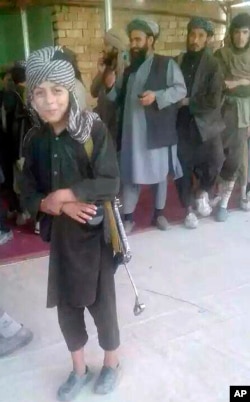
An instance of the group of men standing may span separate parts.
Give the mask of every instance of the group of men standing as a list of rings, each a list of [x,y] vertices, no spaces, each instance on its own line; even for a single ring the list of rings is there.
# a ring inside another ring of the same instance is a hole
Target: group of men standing
[[[156,54],[154,50],[155,43],[160,34],[159,24],[145,18],[136,18],[127,25],[127,33],[130,44],[130,64],[127,65],[126,47],[123,37],[113,30],[106,34],[103,58],[99,62],[99,72],[95,80],[99,80],[99,92],[91,93],[97,97],[100,93],[98,108],[104,110],[106,101],[112,107],[117,119],[116,135],[112,132],[119,154],[121,177],[121,188],[126,231],[128,235],[134,228],[134,213],[139,197],[141,185],[151,185],[154,196],[154,210],[152,223],[161,230],[167,230],[169,225],[164,213],[167,195],[167,177],[171,174],[175,181],[180,200],[186,210],[185,227],[192,229],[198,226],[198,216],[209,216],[212,211],[212,206],[216,206],[215,219],[221,222],[226,220],[228,215],[227,206],[236,181],[240,178],[241,192],[240,206],[244,210],[250,210],[250,205],[247,197],[248,169],[248,144],[247,136],[250,123],[250,15],[243,13],[238,15],[232,20],[227,41],[224,46],[213,54],[210,43],[214,33],[213,25],[204,18],[193,17],[187,25],[187,51],[175,59]],[[101,117],[109,127],[111,108],[109,107],[109,122],[104,113]],[[211,203],[209,196],[214,198]],[[122,71],[121,60],[124,67]]]

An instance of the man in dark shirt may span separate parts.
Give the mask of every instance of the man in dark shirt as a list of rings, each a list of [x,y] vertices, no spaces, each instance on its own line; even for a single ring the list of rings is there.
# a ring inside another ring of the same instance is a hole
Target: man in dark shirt
[[[218,63],[207,46],[210,39],[213,35],[213,27],[211,23],[204,19],[195,17],[188,23],[187,52],[183,55],[179,55],[179,64],[185,79],[185,83],[187,88],[187,97],[180,102],[177,124],[179,140],[178,147],[178,154],[183,170],[183,177],[176,181],[177,187],[181,201],[186,210],[185,227],[192,229],[198,227],[198,220],[197,215],[194,210],[194,204],[199,215],[204,216],[209,216],[212,210],[209,204],[209,198],[208,193],[214,184],[216,178],[219,173],[224,160],[223,149],[220,135],[224,128],[224,124],[220,113],[223,82]],[[194,177],[196,181],[196,185],[194,186]]]
[[[94,388],[96,393],[103,394],[110,392],[116,385],[120,368],[117,353],[119,342],[119,333],[116,308],[113,249],[109,240],[111,236],[107,236],[107,224],[101,223],[94,226],[91,222],[96,213],[96,204],[113,200],[119,189],[119,174],[115,151],[111,140],[104,125],[95,113],[81,112],[75,96],[75,77],[74,70],[67,56],[60,47],[48,47],[32,53],[27,62],[27,87],[32,100],[32,105],[44,123],[30,135],[25,155],[22,196],[24,204],[34,218],[39,211],[43,215],[40,228],[42,235],[51,239],[51,247],[49,273],[47,307],[57,306],[59,324],[72,358],[73,370],[68,379],[59,389],[57,396],[60,401],[72,400],[92,377],[84,359],[84,347],[88,338],[83,314],[86,306],[94,319],[98,332],[99,344],[105,350],[103,367]],[[93,150],[89,156],[85,148],[92,138]]]
[[[2,93],[2,123],[3,145],[3,169],[5,176],[5,181],[4,186],[6,193],[6,197],[8,204],[10,213],[17,213],[17,217],[16,222],[19,227],[27,223],[27,216],[20,206],[18,185],[20,175],[23,140],[26,134],[33,124],[25,104],[25,62],[21,61],[16,63],[9,72],[11,79],[10,83]]]

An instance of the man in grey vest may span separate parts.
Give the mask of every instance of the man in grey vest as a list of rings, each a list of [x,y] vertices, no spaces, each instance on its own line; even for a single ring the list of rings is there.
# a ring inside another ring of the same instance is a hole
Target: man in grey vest
[[[212,24],[204,18],[193,17],[188,24],[187,52],[178,56],[178,61],[185,79],[187,90],[187,97],[180,102],[177,124],[179,142],[178,143],[178,154],[183,170],[183,177],[176,181],[177,187],[181,201],[186,210],[185,226],[190,229],[198,227],[198,216],[209,216],[212,210],[209,204],[208,193],[212,188],[224,162],[224,155],[221,134],[225,127],[221,114],[222,92],[224,83],[218,62],[207,45],[214,34]],[[194,177],[197,183],[194,189]]]
[[[153,21],[142,18],[136,18],[129,23],[127,28],[130,44],[131,65],[125,71],[122,77],[116,80],[115,73],[107,76],[105,82],[108,92],[109,99],[118,102],[121,111],[120,132],[120,143],[121,147],[120,158],[123,204],[125,219],[125,229],[128,235],[135,225],[133,216],[139,197],[141,185],[151,185],[154,195],[154,205],[155,209],[152,223],[160,230],[167,230],[169,225],[164,215],[167,192],[167,177],[170,172],[174,178],[178,178],[183,174],[177,156],[177,134],[176,130],[177,108],[177,103],[186,96],[186,88],[183,76],[177,64],[171,58],[154,54],[155,41],[159,37],[160,29],[158,24]]]

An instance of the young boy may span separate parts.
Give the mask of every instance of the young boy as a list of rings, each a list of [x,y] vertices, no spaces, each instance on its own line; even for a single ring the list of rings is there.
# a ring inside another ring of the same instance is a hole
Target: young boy
[[[75,77],[74,70],[66,53],[59,47],[49,47],[34,52],[29,57],[26,70],[27,86],[32,105],[44,123],[39,129],[35,129],[28,142],[24,167],[22,197],[26,208],[35,217],[39,211],[44,216],[41,220],[41,234],[51,238],[51,248],[49,270],[47,307],[57,306],[59,324],[72,358],[73,370],[68,379],[59,389],[57,396],[60,401],[68,401],[77,396],[83,386],[90,381],[92,376],[84,361],[84,347],[88,339],[84,319],[84,308],[87,307],[96,324],[100,346],[104,349],[104,364],[94,388],[95,393],[104,394],[113,390],[116,385],[120,368],[117,353],[119,345],[119,332],[117,318],[114,273],[113,250],[107,239],[106,225],[102,223],[96,226],[89,224],[96,213],[96,203],[113,200],[119,189],[119,175],[117,162],[112,142],[103,123],[98,119],[97,115],[87,112],[81,112],[74,93],[75,87]],[[85,145],[91,136],[93,143],[93,151],[90,160]]]

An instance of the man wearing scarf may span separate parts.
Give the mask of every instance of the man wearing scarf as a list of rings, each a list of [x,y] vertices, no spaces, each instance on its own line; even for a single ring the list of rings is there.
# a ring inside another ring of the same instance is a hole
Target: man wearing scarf
[[[187,87],[187,97],[180,102],[177,125],[178,131],[178,154],[183,170],[183,177],[176,181],[177,187],[181,201],[186,210],[185,226],[190,229],[198,227],[198,219],[193,207],[194,202],[198,215],[207,216],[212,212],[209,202],[208,192],[213,186],[222,166],[224,159],[221,137],[221,133],[225,127],[221,114],[221,107],[223,84],[223,78],[217,61],[207,46],[213,35],[213,25],[204,18],[193,17],[188,24],[187,52],[180,55],[178,59]],[[193,186],[193,176],[197,180],[195,192]]]
[[[102,56],[98,61],[98,72],[93,81],[90,90],[92,96],[97,99],[97,106],[95,110],[106,125],[110,133],[115,145],[117,140],[118,120],[118,111],[115,104],[107,98],[104,83],[104,79],[106,75],[110,70],[115,72],[118,77],[122,75],[126,66],[128,65],[128,54],[127,50],[128,44],[128,40],[125,32],[116,30],[113,28],[107,31],[104,37],[104,46]]]
[[[225,155],[225,161],[220,176],[222,180],[219,197],[220,201],[216,216],[217,221],[224,222],[228,216],[227,206],[231,195],[242,163],[247,135],[247,130],[250,125],[250,16],[246,13],[242,13],[233,18],[230,27],[228,44],[223,48],[218,50],[215,54],[220,64],[223,73],[225,84],[225,99],[222,110],[223,115],[226,127],[222,137]],[[241,184],[241,208],[245,210],[249,210],[249,203],[247,199],[246,190],[247,179],[245,176]]]
[[[127,28],[130,44],[131,65],[125,71],[122,78],[117,80],[114,73],[106,77],[106,86],[109,91],[108,96],[110,100],[116,101],[121,109],[120,136],[120,161],[123,201],[123,208],[125,216],[125,228],[128,235],[134,227],[134,220],[133,216],[139,197],[141,185],[151,185],[154,193],[155,207],[153,222],[160,230],[166,230],[169,226],[164,214],[167,192],[167,177],[170,172],[176,178],[180,177],[182,173],[177,156],[177,135],[176,131],[177,103],[186,96],[186,89],[183,76],[177,64],[168,57],[154,54],[154,45],[160,33],[159,25],[153,21],[142,18],[136,18],[129,23]]]
[[[22,198],[25,206],[33,217],[42,214],[41,222],[41,235],[51,242],[49,270],[47,307],[57,306],[59,324],[72,358],[73,370],[66,382],[59,388],[57,396],[60,401],[69,401],[76,397],[83,386],[93,377],[84,361],[84,347],[88,339],[84,318],[84,309],[87,308],[94,319],[98,333],[99,344],[105,352],[103,367],[93,390],[100,395],[112,391],[116,384],[119,371],[119,363],[116,351],[119,345],[119,332],[117,318],[114,273],[113,248],[104,234],[104,223],[94,225],[90,223],[96,212],[96,203],[113,200],[119,188],[119,175],[115,151],[111,140],[104,125],[96,114],[81,111],[75,96],[75,73],[69,58],[60,47],[49,47],[33,52],[27,61],[27,86],[31,102],[43,123],[30,134],[25,155],[23,174]],[[92,156],[88,155],[85,145],[91,136],[93,144]]]

